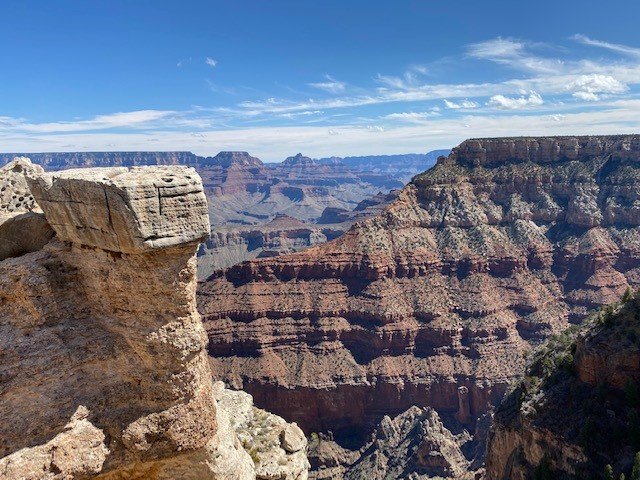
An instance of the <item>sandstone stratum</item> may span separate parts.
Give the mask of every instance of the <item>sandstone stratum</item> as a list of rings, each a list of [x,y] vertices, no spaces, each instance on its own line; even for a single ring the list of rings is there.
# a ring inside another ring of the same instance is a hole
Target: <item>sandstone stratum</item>
[[[286,415],[309,432],[331,430],[336,436],[369,431],[385,415],[395,416],[415,405],[428,406],[473,432],[476,419],[499,401],[509,384],[523,375],[526,354],[551,334],[583,320],[590,312],[621,297],[627,287],[640,287],[640,136],[608,136],[474,139],[465,141],[433,168],[415,178],[385,211],[359,223],[334,241],[293,254],[246,262],[215,273],[199,285],[198,302],[209,339],[210,362],[215,377],[252,393],[258,406]]]
[[[33,215],[46,223],[51,235],[45,241],[12,251],[0,259],[0,480],[105,479],[303,479],[307,478],[306,440],[299,428],[268,412],[254,408],[250,395],[226,390],[221,382],[214,384],[206,350],[207,337],[196,308],[196,249],[210,232],[207,202],[201,179],[194,169],[180,166],[86,169],[47,173],[22,158],[1,170],[3,218],[25,219]],[[5,231],[0,222],[0,245],[14,238],[14,231]],[[29,237],[33,230],[23,225],[22,236]]]

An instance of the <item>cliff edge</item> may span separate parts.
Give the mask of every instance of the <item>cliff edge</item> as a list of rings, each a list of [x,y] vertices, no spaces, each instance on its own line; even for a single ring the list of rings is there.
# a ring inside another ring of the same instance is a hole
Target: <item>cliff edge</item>
[[[195,305],[196,248],[209,233],[207,204],[200,178],[191,167],[153,167],[70,170],[48,174],[38,170],[25,175],[32,195],[57,236],[38,250],[0,261],[0,418],[0,479],[74,479],[78,478],[123,479],[259,479],[256,465],[217,406],[221,395],[212,382],[206,351],[207,338]],[[295,479],[306,477],[306,457],[293,465],[285,455],[279,478]]]

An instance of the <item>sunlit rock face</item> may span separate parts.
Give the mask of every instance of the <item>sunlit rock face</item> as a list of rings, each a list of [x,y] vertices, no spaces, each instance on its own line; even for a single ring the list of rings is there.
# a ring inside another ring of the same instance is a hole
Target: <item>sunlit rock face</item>
[[[471,423],[503,394],[508,384],[523,373],[525,353],[551,333],[583,319],[591,310],[618,298],[626,288],[640,286],[640,136],[470,139],[410,183],[384,212],[358,224],[340,238],[300,253],[247,262],[216,273],[199,286],[199,305],[210,340],[209,349],[213,374],[252,393],[258,405],[287,415],[308,431],[350,431],[375,424],[385,414],[398,414],[413,405],[430,406]]]
[[[33,197],[27,183],[27,176],[42,173],[42,167],[32,164],[28,158],[18,157],[0,169],[0,260],[38,250],[44,246],[54,236],[54,231],[49,225]]]
[[[214,385],[206,351],[207,338],[196,305],[196,250],[210,230],[206,199],[200,178],[193,169],[184,167],[152,167],[73,170],[48,174],[38,168],[26,173],[32,210],[39,206],[57,236],[40,248],[0,261],[0,417],[0,479],[61,480],[86,478],[117,479],[261,479],[256,463],[240,441],[228,418],[240,414],[227,404],[219,413],[216,404],[222,401],[224,389]],[[308,466],[302,445],[293,461],[279,444],[270,451],[282,457],[277,479],[304,479]],[[273,416],[273,431],[266,432],[277,438],[288,425],[283,419]],[[262,461],[271,461],[267,452]]]

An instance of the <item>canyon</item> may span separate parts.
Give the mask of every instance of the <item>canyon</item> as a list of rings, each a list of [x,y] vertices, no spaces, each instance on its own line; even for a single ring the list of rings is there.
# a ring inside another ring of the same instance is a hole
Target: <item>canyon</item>
[[[164,165],[181,165],[194,167],[203,179],[205,193],[207,197],[212,228],[211,238],[199,248],[199,279],[208,276],[216,269],[229,266],[245,260],[295,251],[332,239],[344,232],[357,220],[376,212],[375,206],[389,202],[393,197],[386,197],[392,190],[400,188],[414,175],[423,171],[435,163],[437,156],[448,151],[440,150],[422,154],[314,159],[299,154],[288,158],[280,163],[265,163],[245,152],[222,152],[212,157],[202,157],[189,152],[81,152],[28,154],[33,162],[49,171],[77,168]],[[0,165],[4,164],[23,154],[0,154]]]
[[[255,258],[272,257],[285,253],[292,253],[336,238],[344,233],[356,222],[374,215],[382,210],[396,198],[399,192],[397,189],[385,194],[379,193],[362,201],[351,211],[337,207],[326,207],[319,218],[312,222],[305,222],[278,212],[268,223],[256,225],[238,225],[228,224],[213,229],[210,237],[201,246],[198,252],[198,277],[204,279],[217,270]]]
[[[586,472],[630,472],[638,442],[638,394],[629,387],[638,382],[638,300],[633,292],[640,284],[640,135],[468,139],[404,187],[332,207],[298,199],[252,217],[233,206],[214,216],[211,198],[251,197],[262,162],[244,153],[220,153],[208,177],[185,165],[84,168],[49,172],[21,157],[11,161],[0,172],[0,289],[1,415],[9,420],[0,427],[0,478],[176,478],[345,479],[442,478],[475,479],[578,478]],[[311,192],[332,173],[311,173],[331,162],[296,155],[284,161],[288,186]],[[297,211],[302,220],[279,210],[285,205]],[[208,265],[196,283],[197,262]]]
[[[620,298],[626,289],[639,287],[640,239],[638,235],[640,195],[640,136],[617,136],[468,139],[426,172],[417,176],[382,213],[357,223],[340,238],[301,252],[245,262],[214,273],[198,286],[198,303],[209,339],[210,362],[215,376],[252,394],[258,406],[283,414],[309,432],[330,432],[342,445],[361,445],[384,416],[397,416],[414,406],[434,408],[450,426],[474,431],[478,419],[500,401],[510,385],[524,373],[526,356],[550,335],[582,321],[591,311]]]
[[[19,223],[22,237],[33,237],[30,245],[18,245],[0,259],[0,411],[0,480],[136,479],[271,479],[304,480],[307,476],[306,439],[299,427],[254,406],[250,394],[228,391],[222,383],[213,381],[206,349],[207,338],[196,305],[196,249],[210,232],[208,209],[201,179],[194,169],[185,166],[91,168],[48,173],[21,157],[0,170],[2,197],[0,227],[11,221]],[[0,228],[0,245],[13,240],[17,231]],[[48,226],[32,230],[27,220],[35,218]]]

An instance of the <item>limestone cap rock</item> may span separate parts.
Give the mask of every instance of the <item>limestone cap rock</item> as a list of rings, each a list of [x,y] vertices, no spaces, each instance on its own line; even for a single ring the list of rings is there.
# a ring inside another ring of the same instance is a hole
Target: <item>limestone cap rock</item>
[[[156,166],[152,167],[74,169],[29,176],[28,181],[33,195],[60,239],[112,251],[126,253],[139,253],[202,241],[209,235],[210,227],[206,200],[201,179],[193,168],[180,166]]]

